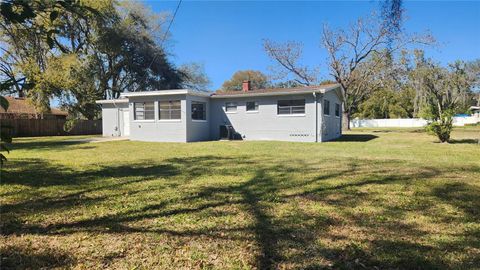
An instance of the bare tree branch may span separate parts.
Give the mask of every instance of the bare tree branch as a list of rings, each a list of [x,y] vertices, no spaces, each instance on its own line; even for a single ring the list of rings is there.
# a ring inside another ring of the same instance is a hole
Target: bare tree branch
[[[284,43],[276,43],[269,40],[264,40],[264,48],[268,55],[280,66],[288,72],[276,72],[276,79],[284,78],[291,74],[295,77],[292,79],[300,84],[308,86],[313,84],[317,82],[317,70],[311,69],[305,66],[303,66],[299,63],[302,55],[302,44],[297,42],[291,41]]]
[[[326,24],[324,27],[322,42],[328,53],[328,61],[330,69],[330,73],[341,86],[345,98],[344,105],[345,122],[349,128],[350,115],[355,112],[358,105],[366,95],[370,91],[377,86],[367,83],[369,77],[375,75],[371,72],[374,71],[378,65],[372,57],[373,54],[392,53],[401,49],[410,44],[432,44],[434,39],[430,36],[408,36],[404,34],[398,34],[393,37],[389,34],[388,25],[378,20],[377,16],[373,15],[366,19],[359,19],[349,27],[349,33],[342,30],[331,31]],[[370,67],[363,65],[368,59]]]

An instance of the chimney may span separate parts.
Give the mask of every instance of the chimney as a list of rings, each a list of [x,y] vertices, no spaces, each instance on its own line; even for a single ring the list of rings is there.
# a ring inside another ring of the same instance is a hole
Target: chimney
[[[244,82],[243,80],[242,87],[242,91],[247,92],[250,90],[251,90],[251,84],[249,80],[245,80]]]

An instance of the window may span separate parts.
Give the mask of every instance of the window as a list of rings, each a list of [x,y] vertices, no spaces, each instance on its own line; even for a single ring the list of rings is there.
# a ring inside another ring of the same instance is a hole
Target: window
[[[337,102],[335,105],[335,116],[339,117],[340,115],[340,106]]]
[[[192,101],[191,106],[192,120],[206,120],[206,103],[200,102]]]
[[[154,115],[154,102],[135,102],[134,105],[134,119],[137,120],[152,120],[155,118]]]
[[[324,115],[330,115],[330,101],[325,99],[324,102]]]
[[[305,101],[304,99],[301,99],[297,100],[279,100],[277,104],[277,112],[279,115],[292,114],[304,114],[305,112]]]
[[[181,119],[181,104],[180,100],[172,100],[168,101],[159,101],[159,118],[160,120],[164,120]]]
[[[226,112],[236,112],[237,110],[237,103],[235,102],[226,102],[225,104],[225,108]]]
[[[258,102],[246,102],[246,111],[258,111]]]

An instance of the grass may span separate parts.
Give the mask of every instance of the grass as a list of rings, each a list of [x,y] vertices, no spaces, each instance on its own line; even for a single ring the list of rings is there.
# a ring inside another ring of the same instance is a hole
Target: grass
[[[99,143],[83,143],[67,142],[71,137],[25,138],[15,140],[8,161],[1,175],[0,195],[1,211],[0,256],[2,269],[72,268],[77,269],[370,269],[478,269],[480,265],[480,145],[474,141],[480,137],[480,126],[454,129],[452,144],[436,143],[434,137],[413,129],[384,130],[380,129],[353,130],[338,141],[318,144],[278,142],[209,142],[182,144],[120,141]]]

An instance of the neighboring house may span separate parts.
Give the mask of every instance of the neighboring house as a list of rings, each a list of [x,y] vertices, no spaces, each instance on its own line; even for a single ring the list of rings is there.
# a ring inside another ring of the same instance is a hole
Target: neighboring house
[[[103,131],[103,136],[129,136],[131,140],[170,142],[187,142],[226,139],[295,141],[306,142],[318,142],[331,140],[341,136],[341,111],[342,97],[339,85],[331,85],[282,89],[272,89],[250,90],[250,82],[244,82],[243,91],[212,92],[202,92],[186,89],[123,93],[120,99],[112,100],[100,100],[96,102],[102,105]]]
[[[51,108],[51,111],[47,113],[39,113],[32,104],[31,104],[24,98],[17,98],[8,96],[4,97],[9,101],[9,106],[7,111],[0,107],[0,119],[66,119],[68,113],[59,109],[55,108]]]
[[[479,118],[480,118],[480,106],[472,106],[468,109],[472,112],[472,116]]]

